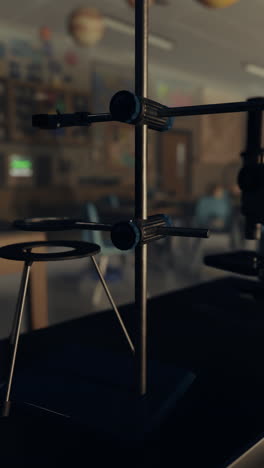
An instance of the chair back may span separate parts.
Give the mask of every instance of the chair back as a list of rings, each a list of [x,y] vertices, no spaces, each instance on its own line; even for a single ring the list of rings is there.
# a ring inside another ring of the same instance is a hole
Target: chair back
[[[104,240],[101,231],[82,230],[82,240],[88,242],[94,243],[100,245],[101,247],[104,243]],[[99,223],[99,218],[98,211],[95,204],[91,202],[87,202],[84,206],[84,217],[87,221],[91,222],[95,222]]]
[[[110,194],[112,195],[109,195],[102,197],[99,201],[100,204],[108,206],[113,209],[116,209],[120,207],[120,200],[118,196],[114,194]]]
[[[101,231],[82,230],[82,240],[87,242],[94,243],[100,246],[102,255],[115,255],[119,254],[120,255],[127,254],[129,251],[119,251],[111,242],[107,242]],[[96,205],[92,202],[87,202],[84,206],[84,213],[83,217],[90,222],[96,222],[101,223],[98,212]]]

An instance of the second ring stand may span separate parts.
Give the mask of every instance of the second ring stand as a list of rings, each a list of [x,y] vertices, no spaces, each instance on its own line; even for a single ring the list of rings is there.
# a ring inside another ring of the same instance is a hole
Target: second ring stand
[[[108,298],[115,312],[131,349],[134,353],[134,347],[120,315],[115,304],[97,263],[94,257],[100,252],[100,247],[96,244],[77,241],[41,241],[36,242],[13,244],[0,248],[0,257],[5,259],[24,262],[24,266],[21,280],[16,309],[11,336],[11,343],[12,349],[10,366],[8,374],[4,397],[4,403],[2,409],[2,416],[9,416],[11,408],[11,402],[10,397],[18,348],[20,333],[26,296],[28,284],[31,268],[34,262],[46,261],[58,261],[74,259],[86,257],[90,257]],[[32,249],[44,247],[50,247],[67,248],[68,250],[61,252],[52,252],[38,253],[32,252]]]
[[[195,376],[191,371],[175,367],[175,365],[164,365],[155,361],[149,361],[149,375],[148,382],[151,391],[142,398],[135,390],[135,375],[137,370],[134,345],[127,331],[96,261],[94,256],[101,251],[98,245],[81,242],[62,242],[39,242],[23,244],[17,244],[0,249],[0,257],[24,262],[24,268],[11,340],[13,344],[12,362],[10,368],[5,398],[4,414],[9,416],[10,404],[10,394],[25,296],[30,269],[33,261],[44,261],[61,260],[90,256],[110,303],[116,314],[132,353],[128,355],[111,352],[110,350],[92,349],[89,343],[82,345],[78,342],[68,343],[47,359],[49,363],[36,361],[30,369],[16,374],[16,387],[15,398],[24,401],[28,399],[37,405],[48,407],[57,413],[70,415],[72,420],[85,425],[88,429],[134,446],[140,444],[155,431],[179,399],[193,383]],[[33,218],[14,222],[14,227],[24,230],[37,231],[62,231],[70,229],[94,229],[110,231],[113,237],[115,232],[111,225],[91,223],[63,218]],[[67,247],[75,250],[60,253],[48,254],[33,253],[32,249],[39,246],[58,247]],[[126,237],[117,224],[117,243],[123,242]],[[54,388],[60,389],[58,398],[54,393]],[[70,378],[72,374],[78,377],[76,382]],[[67,395],[67,399],[63,401],[63,394]]]

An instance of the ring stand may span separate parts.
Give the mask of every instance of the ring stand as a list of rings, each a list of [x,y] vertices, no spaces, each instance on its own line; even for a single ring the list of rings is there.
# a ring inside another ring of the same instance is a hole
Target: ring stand
[[[116,314],[123,331],[133,352],[134,348],[121,317],[114,302],[110,292],[105,282],[99,267],[94,257],[100,252],[100,247],[96,244],[77,241],[42,241],[36,242],[13,244],[0,248],[0,257],[5,259],[24,262],[23,270],[18,297],[15,315],[10,340],[12,348],[10,368],[9,369],[2,410],[2,416],[10,416],[11,404],[10,397],[17,354],[22,320],[27,290],[31,268],[34,262],[51,261],[59,261],[86,257],[90,257],[108,298]],[[40,253],[31,252],[33,248],[50,247],[68,248],[68,251],[48,253],[50,252]],[[51,414],[58,414],[55,411]]]
[[[98,357],[98,364],[93,371],[93,360],[86,360],[86,367],[90,372],[88,380],[93,377],[98,381],[98,377],[103,368],[112,372],[112,385],[115,378],[118,383],[126,381],[125,372],[129,373],[126,390],[122,393],[117,390],[114,382],[111,392],[106,385],[99,388],[91,384],[90,391],[86,388],[85,394],[88,398],[83,397],[82,401],[85,406],[87,424],[98,425],[107,432],[120,438],[132,441],[145,435],[165,413],[173,407],[179,398],[189,387],[195,378],[191,371],[180,371],[174,366],[169,369],[161,365],[152,365],[147,358],[147,244],[165,235],[174,235],[206,237],[204,231],[196,234],[192,230],[171,228],[162,215],[149,219],[147,210],[148,129],[159,131],[167,131],[172,125],[171,117],[238,112],[262,111],[264,107],[264,99],[260,98],[243,102],[169,108],[148,98],[148,0],[135,0],[135,94],[122,91],[113,96],[110,105],[110,113],[100,114],[91,114],[87,112],[78,112],[71,114],[56,113],[58,115],[41,114],[32,116],[32,126],[44,129],[53,129],[72,126],[87,126],[97,122],[119,121],[135,126],[135,214],[133,219],[124,226],[120,224],[113,232],[111,225],[78,222],[72,223],[68,220],[64,220],[63,227],[55,226],[56,230],[76,228],[111,231],[114,236],[115,246],[122,248],[124,237],[123,233],[129,231],[132,239],[131,245],[135,250],[135,314],[136,318],[135,347],[131,348],[135,351],[135,379],[131,378],[132,372],[128,372],[131,367],[127,360],[121,364],[116,356],[107,353]],[[18,340],[25,290],[31,263],[26,261],[25,263],[21,289],[15,323],[15,335]],[[30,226],[31,222],[18,223],[16,227],[28,230],[45,230],[38,217],[34,226]],[[67,389],[73,399],[81,396],[82,385],[72,384],[72,392]],[[95,263],[97,271],[110,300],[108,289]],[[57,368],[60,369],[63,363],[63,356],[58,356]],[[39,375],[39,380],[44,379],[45,375]],[[80,350],[74,356],[84,354]],[[12,381],[12,369],[8,381]],[[16,348],[12,354],[15,361]],[[45,382],[43,382],[43,391],[45,394]],[[52,230],[52,222],[50,218],[50,230]],[[94,257],[90,253],[91,259],[95,262]],[[54,356],[53,366],[56,360]]]
[[[157,112],[168,111],[166,106],[159,106],[147,99],[148,89],[148,0],[136,0],[135,5],[135,89],[136,95],[140,97],[140,103],[136,98],[135,103],[137,116],[132,111],[132,120],[127,119],[127,123],[135,122],[135,211],[134,222],[128,226],[132,234],[135,251],[135,314],[136,318],[135,345],[130,342],[127,333],[126,337],[135,355],[131,368],[131,361],[120,362],[114,354],[109,362],[110,354],[105,353],[97,367],[96,379],[105,365],[114,372],[110,380],[110,389],[107,385],[91,390],[90,398],[84,400],[87,412],[86,416],[87,424],[94,425],[111,435],[133,444],[133,441],[142,440],[175,404],[192,383],[195,375],[189,371],[179,369],[174,366],[164,366],[158,363],[151,363],[147,358],[147,243],[175,231],[167,225],[163,215],[152,221],[147,215],[147,178],[148,128],[159,130],[169,129],[171,125],[171,118],[157,116]],[[88,113],[76,113],[72,116],[64,114],[31,117],[33,125],[42,128],[56,128],[60,126],[87,125],[87,118],[92,122],[112,121],[114,116],[107,114],[92,115]],[[103,225],[99,227],[92,223],[85,223],[79,222],[79,228],[111,231],[112,226]],[[132,369],[127,380],[121,379],[125,385],[118,391],[113,379],[121,376],[128,369]],[[186,229],[180,231],[176,229],[176,235],[193,235]],[[107,293],[107,286],[99,272],[98,266],[94,265]],[[120,236],[122,241],[123,235],[118,228],[116,244],[120,245]],[[26,282],[29,266],[25,263],[24,283]],[[70,229],[70,222],[64,220],[64,229]],[[18,320],[16,320],[16,335],[19,336]],[[22,221],[20,228],[30,230],[30,226],[24,226]],[[203,231],[197,236],[208,237]],[[42,231],[45,227],[35,225],[35,231],[39,227]],[[146,110],[149,114],[146,120],[144,114]],[[71,395],[76,395],[76,390]],[[110,300],[112,307],[114,302]]]
[[[33,415],[37,418],[44,414],[53,418],[67,416],[70,407],[70,416],[78,422],[83,425],[83,418],[89,420],[89,428],[99,433],[103,432],[129,444],[142,441],[159,423],[191,384],[195,378],[194,373],[180,369],[175,369],[174,365],[161,365],[153,362],[149,362],[149,382],[150,392],[142,399],[136,392],[134,378],[136,370],[134,357],[124,356],[109,352],[71,346],[52,357],[51,361],[48,366],[49,371],[53,369],[53,375],[60,375],[63,359],[68,363],[74,362],[74,370],[69,363],[66,370],[77,372],[79,364],[85,358],[85,371],[81,365],[78,374],[85,376],[80,395],[78,386],[69,381],[67,385],[67,396],[70,401],[66,406],[57,405],[54,409],[54,402],[47,399],[46,392],[51,395],[54,386],[63,390],[67,377],[56,381],[48,379],[45,363],[37,362],[32,376],[32,367],[28,375],[24,371],[22,378],[19,372],[16,378],[16,387],[13,391],[17,401],[32,401],[26,404],[27,409],[16,403],[11,405],[10,397],[18,348],[21,325],[30,271],[34,262],[47,261],[59,261],[86,257],[90,257],[111,305],[116,314],[126,339],[133,354],[135,350],[131,339],[100,270],[99,266],[94,257],[101,251],[98,245],[84,242],[70,241],[42,242],[44,241],[8,245],[0,249],[0,257],[16,261],[22,261],[24,265],[10,341],[12,347],[11,362],[7,380],[2,411],[2,416]],[[53,247],[68,248],[68,251],[48,253],[36,253],[31,250],[42,247]],[[86,397],[84,406],[82,397],[84,388]],[[44,401],[46,407],[41,407],[39,401]],[[58,228],[64,229],[65,225],[63,222]],[[36,385],[38,389],[37,395],[34,396]],[[172,387],[176,388],[174,392],[170,392]]]

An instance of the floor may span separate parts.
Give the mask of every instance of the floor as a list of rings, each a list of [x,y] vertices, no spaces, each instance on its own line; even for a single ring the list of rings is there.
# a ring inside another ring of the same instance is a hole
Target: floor
[[[216,278],[226,276],[225,272],[207,267],[202,264],[202,257],[204,253],[229,251],[228,239],[227,235],[214,235],[210,239],[201,241],[201,246],[195,251],[195,255],[191,252],[192,240],[176,238],[173,239],[172,251],[168,251],[167,241],[162,240],[150,245],[148,253],[148,297],[156,296],[166,292],[177,290]],[[110,307],[109,303],[102,289],[100,300],[96,306],[92,302],[92,295],[97,282],[93,267],[89,259],[80,259],[49,263],[48,270],[49,323],[54,324],[90,314],[98,313]],[[117,305],[133,302],[134,298],[134,253],[128,253],[125,258],[118,255],[111,257],[110,264],[106,278],[108,286]],[[0,276],[0,339],[9,335],[16,302],[16,298],[19,287],[20,274]],[[252,250],[256,245],[250,240],[245,247]],[[22,331],[26,331],[27,326],[24,320]]]

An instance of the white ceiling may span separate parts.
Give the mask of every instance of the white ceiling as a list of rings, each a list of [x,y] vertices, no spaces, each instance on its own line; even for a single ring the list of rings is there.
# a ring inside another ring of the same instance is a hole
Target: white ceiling
[[[207,85],[219,86],[235,90],[247,96],[264,95],[264,79],[249,75],[243,70],[242,63],[248,62],[264,66],[263,48],[264,0],[241,0],[236,4],[228,8],[220,9],[207,9],[194,0],[169,0],[169,6],[152,6],[150,10],[150,29],[152,33],[171,40],[175,46],[173,50],[168,52],[152,47],[150,49],[150,62],[158,64],[163,68],[176,69],[198,81]],[[127,4],[126,0],[85,0],[81,1],[71,0],[53,1],[55,0],[22,0],[9,0],[0,4],[0,17],[2,22],[22,26],[39,27],[45,25],[49,26],[54,32],[65,33],[67,16],[76,6],[92,6],[98,8],[103,14],[133,25],[134,17],[134,11]],[[97,49],[110,51],[120,57],[126,55],[130,58],[133,54],[133,39],[112,31],[108,31]]]

